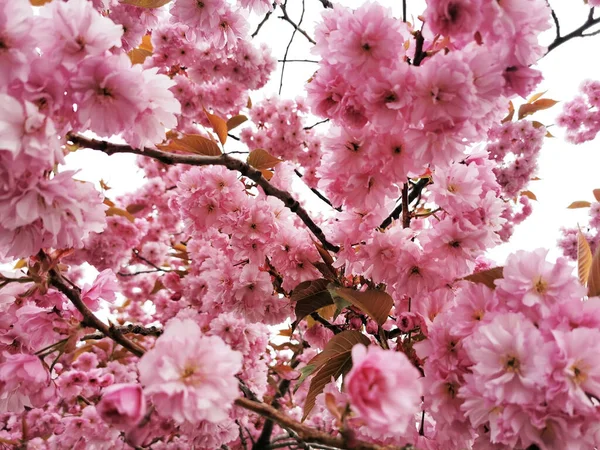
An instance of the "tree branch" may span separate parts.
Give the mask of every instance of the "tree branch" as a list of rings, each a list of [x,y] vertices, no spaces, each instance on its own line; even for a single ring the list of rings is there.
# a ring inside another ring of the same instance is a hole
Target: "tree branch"
[[[319,226],[314,222],[305,209],[287,192],[279,189],[272,185],[263,177],[261,172],[246,163],[225,154],[218,156],[194,155],[170,153],[147,147],[143,150],[133,148],[127,145],[115,144],[109,142],[86,138],[78,135],[68,135],[69,141],[86,148],[102,151],[108,155],[120,153],[129,153],[155,159],[167,165],[182,164],[197,166],[220,165],[237,172],[257,183],[263,190],[266,195],[280,199],[289,210],[297,215],[328,251],[338,252],[340,247],[330,243]]]
[[[327,204],[332,208],[337,210],[341,212],[343,208],[339,207],[334,207],[330,200],[321,193],[321,192],[314,188],[310,188],[310,189],[316,196]],[[297,176],[301,178],[303,177],[303,174],[301,173],[296,169],[294,170]]]
[[[564,36],[560,36],[558,33],[558,22],[555,18],[555,22],[557,25],[557,36],[553,42],[549,45],[547,50],[546,55],[559,46],[572,39],[578,37],[594,36],[597,32],[589,33],[584,35],[584,32],[593,26],[600,23],[600,17],[595,19],[594,18],[594,8],[592,7],[589,12],[587,20],[578,28],[570,33]]]
[[[118,327],[113,327],[119,332],[123,334],[138,334],[144,336],[154,336],[159,337],[164,331],[154,326],[146,327],[139,325],[128,324],[130,325]],[[93,334],[89,334],[82,337],[81,340],[97,340],[105,338],[107,336],[101,333],[97,333]]]
[[[297,31],[301,31],[299,27],[303,21],[305,10],[305,0],[302,0],[302,11],[300,19],[297,25],[289,19],[286,9],[287,0],[279,6],[284,14],[284,18],[287,17],[287,20],[294,25],[294,30],[292,34],[289,42],[286,48],[285,53],[283,59],[279,90],[278,92],[280,96],[281,94],[283,83],[284,71],[288,53],[294,38]],[[315,42],[305,33],[303,34],[314,44]]]
[[[430,179],[426,177],[419,180],[412,188],[408,196],[408,203],[411,203],[420,196],[423,189],[425,187],[430,183]],[[401,202],[381,224],[379,228],[384,229],[391,225],[392,221],[398,219],[403,210],[403,206]]]
[[[235,400],[236,405],[260,415],[278,424],[283,428],[291,430],[298,434],[299,438],[308,443],[314,442],[326,445],[331,447],[344,449],[349,447],[343,437],[334,437],[327,433],[316,430],[309,427],[292,419],[273,407],[261,402],[258,402],[242,397]],[[353,450],[393,450],[398,448],[390,447],[385,447],[360,441],[356,441],[352,447]]]
[[[405,182],[402,188],[402,193],[401,197],[402,199],[401,205],[402,203],[402,218],[403,228],[409,228],[410,226],[409,198],[408,187],[408,182]]]
[[[107,337],[109,337],[135,355],[141,357],[146,351],[137,344],[124,337],[119,328],[107,325],[98,319],[93,313],[85,304],[81,298],[81,292],[79,288],[75,287],[70,287],[60,273],[53,267],[49,272],[49,278],[50,284],[67,297],[76,308],[83,315],[83,324],[94,328]]]
[[[291,24],[295,29],[297,31],[304,35],[308,41],[314,45],[316,44],[316,43],[313,38],[312,38],[302,29],[299,26],[302,21],[302,16],[299,23],[297,25],[296,23],[292,21],[287,12],[287,10],[285,4],[281,4],[280,7],[283,13],[283,16],[279,16],[277,17]]]
[[[272,14],[276,6],[277,6],[276,3],[273,3],[272,6],[273,9],[270,11],[268,11],[262,20],[258,25],[255,31],[251,34],[251,38],[252,38],[256,37],[262,27],[266,22]]]

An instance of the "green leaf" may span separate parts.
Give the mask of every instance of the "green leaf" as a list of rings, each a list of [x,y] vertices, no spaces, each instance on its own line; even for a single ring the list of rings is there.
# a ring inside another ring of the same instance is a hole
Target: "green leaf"
[[[478,272],[468,276],[464,277],[463,279],[471,282],[484,284],[488,287],[493,290],[496,286],[494,280],[503,278],[503,267],[496,267],[484,271]]]
[[[311,382],[304,406],[304,412],[302,420],[306,418],[315,405],[316,398],[323,390],[326,384],[330,382],[332,376],[336,379],[350,370],[352,362],[351,359],[351,352],[353,347],[358,344],[362,344],[366,346],[370,344],[369,338],[363,334],[355,330],[346,330],[334,336],[327,344],[322,352],[309,361],[307,365],[311,365],[315,367],[315,371],[319,370],[314,376]]]
[[[336,294],[351,304],[360,309],[381,325],[386,321],[394,303],[392,297],[384,291],[372,290],[367,290],[363,292],[347,288],[338,287],[333,289]]]
[[[260,170],[264,170],[269,169],[274,167],[282,161],[268,153],[265,149],[254,149],[249,155],[247,160],[248,164],[255,168]]]

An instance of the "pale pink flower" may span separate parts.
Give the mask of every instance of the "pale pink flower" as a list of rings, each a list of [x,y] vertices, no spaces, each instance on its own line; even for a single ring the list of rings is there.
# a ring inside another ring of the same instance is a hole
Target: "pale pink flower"
[[[25,80],[28,74],[30,61],[35,56],[35,48],[37,43],[36,34],[32,33],[34,25],[32,8],[29,2],[18,0],[13,1],[3,1],[0,5],[0,86],[8,86],[10,82],[16,79]]]
[[[582,327],[567,332],[557,331],[552,332],[559,349],[556,360],[560,376],[565,382],[569,397],[569,402],[585,410],[590,410],[597,405],[589,397],[600,398],[600,361],[598,357],[600,350],[600,330]]]
[[[516,311],[523,311],[529,308],[536,308],[540,315],[547,318],[550,313],[550,308],[555,304],[565,301],[569,298],[580,298],[585,294],[585,290],[572,275],[572,268],[564,258],[560,258],[553,264],[546,260],[548,250],[538,249],[532,252],[519,251],[509,256],[503,270],[503,278],[496,281],[498,296],[506,302],[507,306]]]
[[[41,11],[46,18],[39,44],[46,57],[59,59],[70,68],[75,66],[88,56],[100,56],[113,47],[120,47],[123,28],[102,15],[94,9],[92,3],[86,0],[50,2]]]
[[[410,362],[404,353],[383,350],[379,347],[374,345],[369,347],[359,344],[352,348],[352,368],[345,379],[345,389],[350,401],[352,409],[371,431],[378,433],[385,433],[404,434],[411,425],[415,416],[420,411],[422,386],[419,379],[421,374]]]
[[[54,383],[51,381],[49,372],[43,365],[40,359],[36,356],[24,354],[15,354],[3,353],[0,365],[0,411],[10,411],[21,412],[24,406],[42,407],[54,396],[55,390]]]
[[[173,319],[167,323],[163,334],[157,340],[154,348],[145,353],[138,363],[141,383],[144,387],[145,394],[149,396],[161,416],[172,419],[180,424],[185,421],[196,423],[202,420],[217,422],[225,420],[228,416],[228,412],[239,393],[237,380],[235,376],[242,368],[242,353],[230,349],[220,337],[203,335],[197,323],[190,319]]]
[[[73,97],[77,105],[77,116],[82,126],[89,126],[91,130],[100,135],[109,137],[133,127],[138,114],[145,109],[145,105],[140,103],[140,99],[143,99],[143,80],[138,70],[132,68],[129,58],[123,52],[116,55],[89,57],[79,65],[77,73],[71,83],[74,90]]]
[[[127,430],[136,425],[144,416],[146,409],[146,400],[141,385],[129,383],[123,384],[115,384],[104,389],[100,402],[96,405],[96,409],[101,418],[107,423],[121,429]]]
[[[98,309],[100,299],[104,300],[108,302],[112,302],[116,299],[115,292],[121,290],[114,272],[110,269],[105,269],[99,274],[91,285],[86,285],[82,288],[81,297],[88,307],[94,311]]]
[[[527,404],[533,402],[539,392],[539,388],[545,384],[548,377],[549,367],[549,349],[540,332],[523,314],[513,313],[495,315],[490,323],[480,326],[470,338],[465,340],[465,348],[470,358],[474,363],[471,369],[476,382],[484,386],[488,397],[496,400],[519,404]]]

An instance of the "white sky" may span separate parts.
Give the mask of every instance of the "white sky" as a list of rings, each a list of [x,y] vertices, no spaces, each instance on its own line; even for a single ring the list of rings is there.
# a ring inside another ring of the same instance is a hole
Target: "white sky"
[[[551,248],[553,257],[561,255],[555,244],[562,226],[576,226],[578,222],[587,224],[587,209],[577,210],[566,210],[567,206],[574,200],[593,200],[592,190],[600,187],[600,179],[597,175],[600,161],[598,145],[595,141],[577,146],[569,144],[562,139],[562,130],[551,126],[550,130],[555,138],[546,139],[540,156],[538,175],[542,180],[532,182],[529,189],[537,195],[538,201],[533,203],[533,213],[525,222],[518,226],[510,242],[491,250],[487,255],[501,264],[509,253],[520,249],[529,250],[541,247]],[[580,84],[586,79],[600,79],[600,61],[597,56],[600,36],[582,39],[574,39],[556,49],[538,64],[546,79],[537,91],[548,90],[546,97],[561,101],[568,101],[576,95]],[[77,178],[84,179],[97,183],[102,177],[112,189],[107,195],[114,198],[117,194],[134,189],[143,181],[131,155],[116,155],[109,157],[96,151],[80,150],[68,157],[69,168],[81,168]],[[277,59],[282,59],[293,29],[291,25],[276,17],[281,13],[277,9],[255,39],[259,42],[267,42]],[[562,34],[566,34],[579,26],[585,21],[589,8],[584,5],[582,0],[553,0],[552,4],[560,20]],[[286,66],[282,96],[293,98],[303,91],[303,86],[317,68],[317,64],[289,62]],[[306,10],[302,27],[309,35],[314,36],[314,25],[323,9],[318,0],[305,0]],[[311,45],[301,34],[297,33],[287,59],[317,59],[308,52]],[[261,98],[277,93],[281,71],[280,63],[267,86],[257,93],[250,93],[255,104]],[[535,114],[533,118],[547,125],[554,123],[554,119],[563,107],[559,104],[548,111]],[[301,0],[289,0],[287,10],[293,21],[298,21],[302,6]],[[407,0],[409,16],[416,16],[424,10],[424,2],[420,0]],[[396,17],[401,15],[401,0],[381,0],[381,4],[391,7]],[[365,2],[358,0],[343,0],[343,4],[352,7],[356,7]],[[555,30],[551,29],[544,37],[544,44],[553,41]],[[253,16],[251,32],[262,17]],[[326,131],[326,125],[320,125],[319,130]],[[228,140],[227,148],[233,144]]]

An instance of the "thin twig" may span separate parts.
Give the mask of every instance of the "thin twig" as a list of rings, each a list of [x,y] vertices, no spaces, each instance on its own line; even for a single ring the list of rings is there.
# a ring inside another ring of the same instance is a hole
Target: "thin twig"
[[[296,33],[298,31],[303,19],[305,11],[305,0],[302,0],[302,11],[300,19],[297,26],[295,26],[289,42],[286,48],[284,55],[281,74],[279,90],[278,92],[280,96],[281,94],[283,84],[283,80],[286,62],[288,53]],[[287,16],[286,8],[287,0],[281,5],[280,4],[280,9],[283,11],[285,16]]]
[[[180,154],[164,152],[153,148],[137,149],[127,145],[110,143],[110,142],[87,138],[77,135],[69,135],[68,139],[73,143],[83,147],[100,151],[109,155],[120,153],[129,153],[152,158],[169,165],[182,164],[197,166],[219,165],[238,172],[258,184],[263,190],[266,195],[280,199],[289,210],[300,218],[307,227],[323,245],[326,249],[335,252],[339,252],[339,247],[330,243],[319,226],[312,219],[308,213],[290,193],[279,189],[272,185],[263,177],[261,172],[244,162],[225,154],[218,156],[211,156],[192,154]]]
[[[240,141],[241,140],[240,137],[234,135],[230,133],[228,133],[227,136],[237,141]]]
[[[313,128],[318,125],[329,122],[330,119],[326,119],[322,120],[313,124],[314,125],[307,126],[302,129],[306,130],[309,130]]]
[[[291,62],[295,62],[312,63],[318,64],[321,62],[316,60],[300,59],[295,59],[293,60],[290,59],[284,61],[290,63]],[[285,62],[283,61],[285,60],[278,60],[278,62]]]
[[[268,11],[260,23],[258,24],[257,28],[251,35],[252,38],[256,37],[262,27],[266,22],[272,14],[276,6],[276,3],[273,3],[272,6],[273,9],[270,11]]]
[[[403,22],[406,22],[407,18],[407,2],[406,0],[402,0],[402,12]]]
[[[587,19],[580,27],[568,34],[564,36],[557,36],[553,42],[549,45],[547,50],[546,55],[559,46],[572,39],[578,37],[583,37],[592,36],[598,33],[596,32],[585,34],[583,33],[596,24],[600,23],[600,17],[595,19],[594,18],[594,8],[590,8]]]
[[[328,0],[319,0],[321,4],[322,4],[324,8],[329,9],[333,8],[333,4]]]
[[[341,212],[343,208],[339,207],[334,207],[334,206],[330,200],[319,191],[318,190],[314,188],[310,188],[310,189],[316,196],[327,204],[332,208],[337,210]],[[303,174],[301,173],[296,169],[294,170],[297,176],[301,178],[303,177]]]
[[[135,355],[141,357],[146,351],[137,344],[124,337],[117,327],[109,326],[104,323],[97,318],[90,309],[86,306],[81,297],[81,290],[78,288],[73,288],[69,286],[61,274],[54,268],[49,271],[50,284],[67,297],[76,308],[83,315],[83,324],[96,329],[105,336],[109,337]]]
[[[286,4],[284,3],[281,7],[282,13],[283,11],[283,16],[279,16],[277,17],[291,24],[295,29],[306,37],[308,41],[314,45],[316,44],[316,43],[312,37],[311,37],[302,29],[299,26],[302,21],[302,16],[299,23],[297,24],[291,20],[291,19],[287,13]]]
[[[415,199],[420,198],[421,193],[424,187],[428,185],[431,180],[428,178],[421,178],[418,182],[414,184],[408,196],[408,204],[412,203]],[[392,221],[399,218],[403,210],[403,206],[401,202],[381,224],[379,228],[384,229],[391,225]]]

